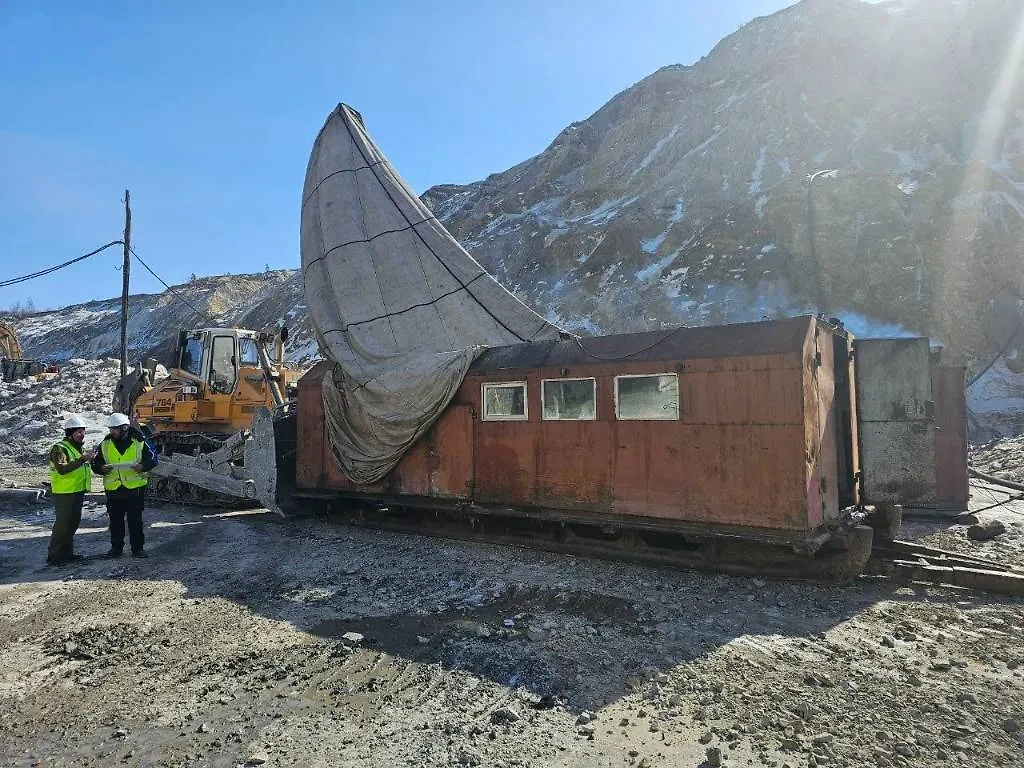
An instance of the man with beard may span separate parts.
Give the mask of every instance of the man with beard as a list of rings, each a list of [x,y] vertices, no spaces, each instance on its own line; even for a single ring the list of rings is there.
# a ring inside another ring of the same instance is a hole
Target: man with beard
[[[51,491],[54,502],[55,518],[49,545],[47,563],[51,565],[60,565],[83,559],[81,555],[76,555],[73,550],[73,537],[80,524],[84,495],[91,487],[90,463],[96,456],[96,450],[84,451],[84,444],[86,429],[85,421],[76,414],[70,414],[64,425],[65,432],[64,439],[52,447],[48,455]]]
[[[139,430],[132,427],[129,417],[121,413],[113,413],[106,421],[110,433],[101,442],[98,453],[92,461],[92,469],[103,477],[110,528],[111,548],[105,555],[109,558],[121,557],[124,545],[126,519],[132,557],[142,558],[149,557],[144,549],[143,514],[148,473],[157,463],[156,455]]]

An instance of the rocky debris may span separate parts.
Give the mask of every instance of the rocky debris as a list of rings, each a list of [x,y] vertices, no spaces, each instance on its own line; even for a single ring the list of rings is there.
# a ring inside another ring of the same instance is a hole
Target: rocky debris
[[[245,766],[256,766],[263,765],[268,762],[269,758],[268,753],[260,748],[249,753],[245,760]]]
[[[491,713],[490,719],[493,724],[510,724],[519,721],[520,716],[516,711],[509,707],[503,707]]]
[[[127,623],[118,623],[105,626],[101,625],[90,625],[70,633],[61,634],[48,638],[44,643],[44,650],[51,655],[69,659],[89,661],[93,668],[101,668],[121,663],[126,660],[139,657],[147,645],[145,632],[140,632],[137,627]]]
[[[111,359],[97,360],[73,359],[63,364],[57,376],[38,380],[31,379],[10,383],[0,383],[0,403],[5,404],[0,413],[0,457],[34,466],[45,466],[45,455],[50,446],[63,437],[63,424],[69,413],[76,413],[84,418],[87,424],[86,444],[92,448],[107,432],[104,421],[110,411],[114,388],[119,377],[119,361]]]
[[[991,520],[986,522],[972,525],[967,529],[967,536],[976,541],[987,541],[1006,533],[1006,527],[1000,520]]]
[[[526,634],[527,638],[532,642],[541,642],[547,639],[548,633],[543,628],[535,626],[528,626]]]
[[[238,764],[262,751],[269,764],[380,765],[488,765],[503,766],[588,764],[697,765],[714,749],[725,766],[909,766],[947,764],[975,768],[1013,764],[1024,737],[1017,722],[1024,705],[1024,608],[1017,599],[869,578],[841,586],[768,580],[752,603],[750,580],[415,537],[294,520],[284,526],[253,516],[208,516],[186,508],[147,510],[153,544],[168,555],[142,574],[109,571],[109,563],[89,561],[73,581],[50,580],[37,567],[47,523],[10,514],[0,521],[0,552],[5,570],[0,613],[0,723],[16,758],[0,751],[1,765],[32,753],[117,752],[108,761],[121,762],[129,750],[169,765]],[[962,552],[982,546],[947,525]],[[526,636],[529,626],[545,632],[541,643]],[[357,643],[343,636],[355,627],[364,638]],[[997,543],[1014,543],[1012,524]],[[343,566],[360,563],[340,585]],[[1021,552],[1006,560],[1024,564]],[[291,557],[301,541],[303,558]]]

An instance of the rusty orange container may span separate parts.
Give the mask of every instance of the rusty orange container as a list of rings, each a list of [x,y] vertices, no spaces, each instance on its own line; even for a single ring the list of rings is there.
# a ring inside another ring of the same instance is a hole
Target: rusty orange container
[[[384,499],[414,507],[463,507],[609,523],[652,520],[683,532],[707,532],[796,541],[811,537],[840,517],[843,508],[856,502],[857,449],[850,339],[812,316],[777,321],[532,343],[490,349],[475,362],[450,406],[388,476],[373,486],[351,484],[333,460],[324,425],[321,385],[330,364],[320,363],[299,383],[297,491],[308,495]]]

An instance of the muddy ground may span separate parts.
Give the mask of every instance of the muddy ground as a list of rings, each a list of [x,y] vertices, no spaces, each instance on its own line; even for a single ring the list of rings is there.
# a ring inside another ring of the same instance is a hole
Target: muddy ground
[[[99,558],[108,546],[101,496],[89,500],[76,545],[87,561],[64,569],[43,565],[52,516],[49,507],[0,501],[0,766],[715,766],[1021,766],[1024,755],[1024,600],[868,578],[843,586],[725,577],[367,530],[307,519],[285,522],[266,514],[164,506],[146,512],[148,560]],[[996,542],[974,543],[949,522],[908,524],[905,535],[1023,563],[1024,511],[1010,504],[992,510],[1009,528]],[[31,483],[35,471],[7,465],[0,475]],[[974,505],[1001,498],[997,490],[976,490]]]

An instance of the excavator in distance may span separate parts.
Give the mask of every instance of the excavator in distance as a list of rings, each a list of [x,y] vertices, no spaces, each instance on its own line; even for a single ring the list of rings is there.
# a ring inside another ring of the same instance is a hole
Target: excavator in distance
[[[152,369],[140,365],[133,382],[118,383],[126,413],[152,438],[161,460],[151,473],[150,492],[162,500],[235,507],[257,501],[260,477],[270,468],[261,465],[274,457],[274,450],[265,451],[267,441],[273,442],[273,411],[283,411],[295,393],[300,372],[286,368],[283,361],[287,327],[273,333],[224,327],[179,331],[173,365],[167,377],[156,384],[151,381]],[[252,457],[253,450],[259,450],[260,458]]]
[[[0,373],[3,381],[7,382],[48,373],[55,373],[58,369],[54,366],[49,367],[38,360],[27,360],[23,358],[23,352],[13,326],[6,322],[0,320]]]

